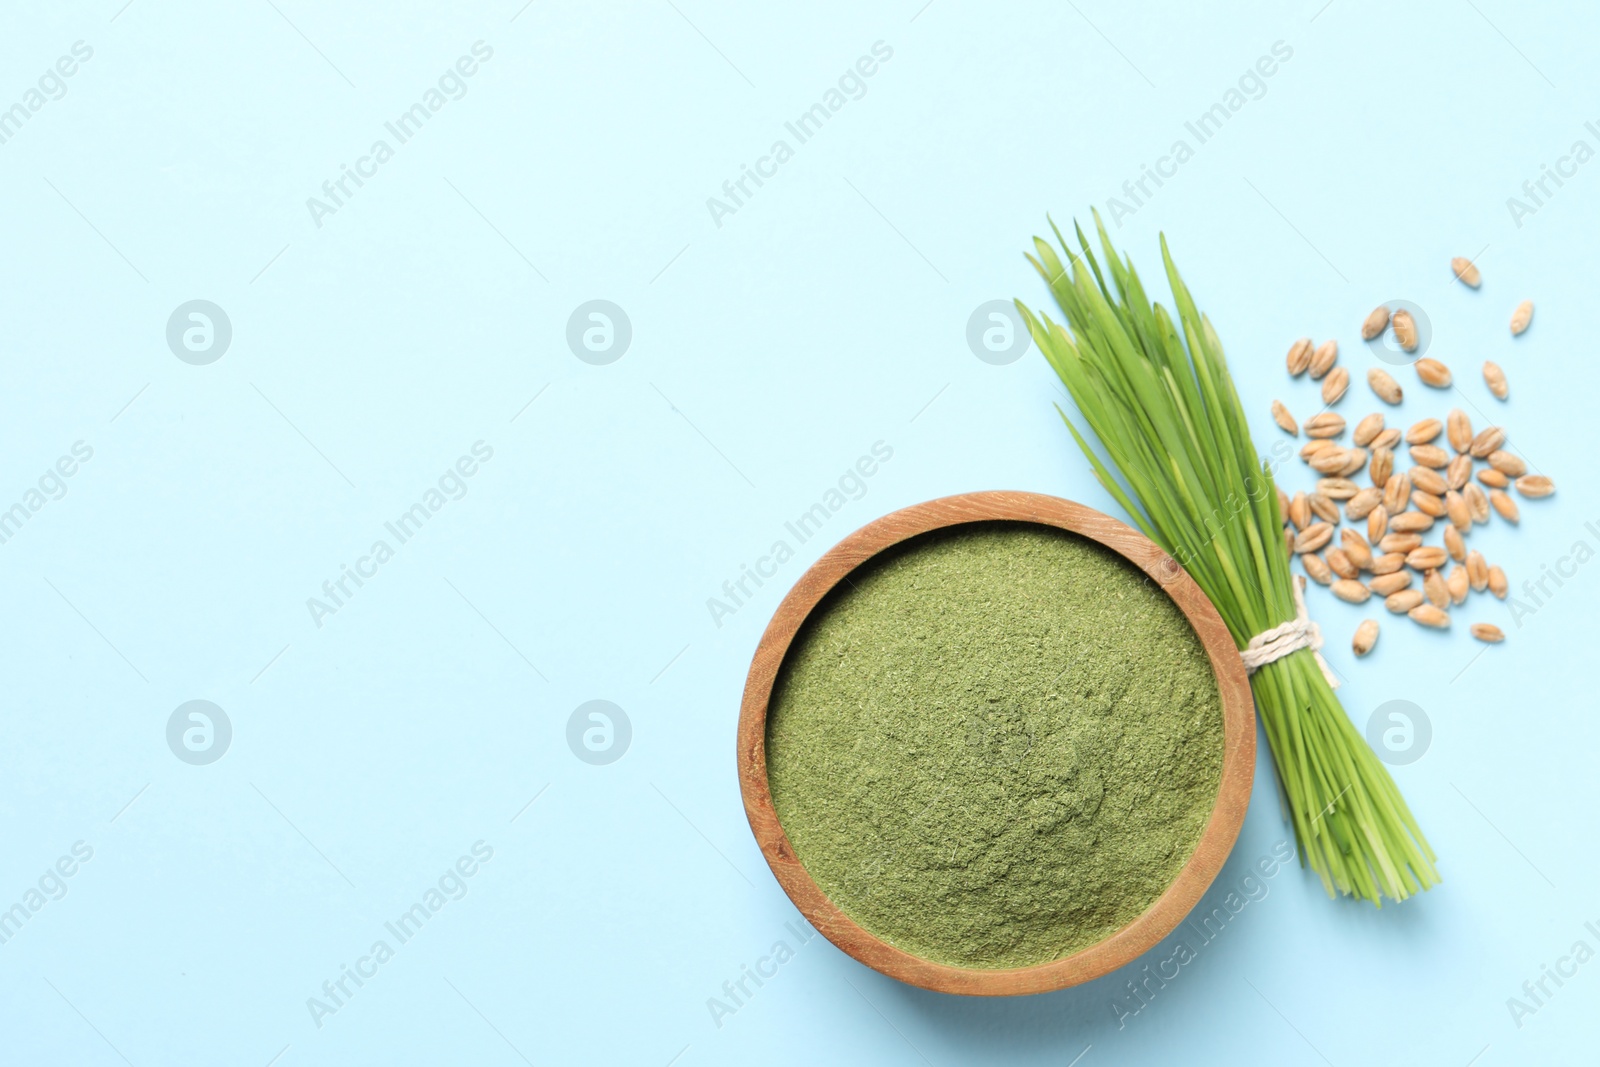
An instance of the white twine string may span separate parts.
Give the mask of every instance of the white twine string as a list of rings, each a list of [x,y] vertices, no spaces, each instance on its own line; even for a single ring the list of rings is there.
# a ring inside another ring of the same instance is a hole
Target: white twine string
[[[1303,596],[1304,579],[1296,575],[1291,584],[1296,610],[1295,618],[1256,635],[1240,654],[1249,674],[1253,674],[1261,667],[1302,648],[1310,648],[1324,677],[1332,688],[1338,688],[1339,682],[1318,650],[1323,646],[1323,639],[1318,625],[1309,619]]]

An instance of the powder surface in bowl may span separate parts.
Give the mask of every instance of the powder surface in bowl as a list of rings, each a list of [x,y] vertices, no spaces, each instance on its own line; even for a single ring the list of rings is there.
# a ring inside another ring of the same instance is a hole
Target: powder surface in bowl
[[[1055,960],[1105,939],[1145,911],[1175,879],[1200,837],[1220,787],[1224,735],[1220,693],[1203,647],[1184,615],[1156,584],[1109,548],[1054,528],[1028,523],[978,523],[920,536],[881,555],[856,571],[813,611],[787,655],[769,706],[766,753],[773,805],[799,859],[829,898],[868,932],[921,958],[969,968],[1016,968]]]

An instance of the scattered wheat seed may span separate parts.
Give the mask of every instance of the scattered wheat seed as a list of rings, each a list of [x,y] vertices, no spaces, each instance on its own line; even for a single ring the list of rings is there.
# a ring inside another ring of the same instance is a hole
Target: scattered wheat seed
[[[1342,475],[1345,467],[1349,464],[1351,454],[1350,450],[1336,447],[1320,451],[1310,458],[1309,463],[1312,468],[1320,473],[1327,475]]]
[[[1371,547],[1358,531],[1348,528],[1341,531],[1341,541],[1342,549],[1354,565],[1361,570],[1369,570],[1373,562]]]
[[[1365,656],[1371,651],[1375,644],[1379,635],[1379,627],[1376,620],[1366,619],[1358,626],[1352,638],[1352,648],[1355,655],[1360,656]]]
[[[1503,428],[1496,426],[1490,426],[1480,431],[1473,439],[1469,450],[1472,457],[1482,459],[1499,450],[1506,440],[1506,435]]]
[[[1391,322],[1391,326],[1397,343],[1407,352],[1414,352],[1419,344],[1416,323],[1409,311],[1401,309],[1394,312]]]
[[[1489,569],[1481,552],[1473,550],[1467,554],[1466,567],[1470,586],[1473,591],[1482,592],[1488,588],[1489,576]]]
[[[1374,487],[1385,486],[1393,471],[1393,452],[1391,448],[1374,445],[1369,470],[1370,479]]]
[[[1412,581],[1411,575],[1402,569],[1373,577],[1368,584],[1372,594],[1386,598],[1409,587]]]
[[[1428,601],[1436,607],[1442,609],[1448,608],[1450,604],[1450,593],[1446,582],[1437,569],[1430,569],[1425,574],[1423,584],[1424,594]]]
[[[1411,498],[1412,505],[1421,513],[1435,519],[1444,517],[1446,513],[1445,501],[1439,496],[1419,488],[1413,491]]]
[[[1521,457],[1501,449],[1489,452],[1485,458],[1491,468],[1511,478],[1517,478],[1527,473],[1527,464]]]
[[[1523,496],[1529,498],[1540,498],[1547,497],[1555,491],[1552,480],[1546,476],[1529,474],[1517,478],[1514,483],[1516,489]]]
[[[1384,506],[1392,516],[1404,511],[1408,503],[1411,490],[1411,478],[1405,471],[1388,475],[1384,483]]]
[[[1313,353],[1313,344],[1309,338],[1301,338],[1293,343],[1288,352],[1286,360],[1288,373],[1293,377],[1297,377],[1305,372],[1309,367]]]
[[[1503,369],[1497,364],[1492,361],[1485,361],[1483,368],[1483,376],[1490,391],[1498,399],[1503,400],[1507,399],[1509,391],[1508,383]]]
[[[1327,477],[1319,480],[1317,487],[1319,492],[1331,501],[1343,501],[1352,498],[1359,490],[1356,484],[1347,478],[1341,477]],[[1335,518],[1328,521],[1337,522],[1337,508],[1332,508]]]
[[[1385,554],[1395,553],[1401,555],[1403,563],[1404,556],[1422,544],[1422,538],[1418,533],[1398,532],[1392,532],[1381,538],[1378,547]]]
[[[1366,602],[1371,596],[1370,591],[1361,582],[1350,579],[1341,579],[1334,582],[1330,588],[1336,597],[1349,603],[1358,604]]]
[[[1407,566],[1415,570],[1424,572],[1436,569],[1444,564],[1448,559],[1448,554],[1442,546],[1424,545],[1410,551],[1406,557]]]
[[[1336,525],[1339,521],[1339,513],[1337,504],[1334,499],[1319,491],[1314,491],[1308,495],[1308,504],[1313,515],[1318,519]]]
[[[1405,437],[1406,442],[1411,445],[1417,445],[1428,444],[1438,437],[1445,427],[1437,418],[1425,418],[1411,425],[1406,432]]]
[[[1279,427],[1292,436],[1299,436],[1299,427],[1296,420],[1281,401],[1273,400],[1271,407],[1271,413],[1274,420]]]
[[[1419,534],[1430,530],[1434,524],[1435,519],[1419,511],[1405,511],[1391,517],[1389,523],[1390,533],[1411,534]]]
[[[1431,604],[1422,604],[1411,609],[1408,613],[1410,618],[1420,624],[1431,628],[1444,629],[1449,627],[1450,619],[1447,612]]]
[[[1369,543],[1376,543],[1381,540],[1387,530],[1388,518],[1388,512],[1385,506],[1380,503],[1372,509],[1367,516],[1368,528],[1368,537]]]
[[[1300,556],[1301,562],[1308,576],[1320,584],[1326,586],[1332,582],[1333,576],[1330,567],[1323,558],[1315,553],[1307,553]]]
[[[1379,336],[1389,324],[1390,316],[1389,310],[1386,306],[1380,305],[1372,310],[1365,319],[1361,328],[1361,335],[1364,340],[1371,340]]]
[[[1297,530],[1304,530],[1310,523],[1311,514],[1307,494],[1303,491],[1297,491],[1291,499],[1285,511],[1289,521],[1294,525]]]
[[[1510,330],[1514,336],[1522,334],[1530,325],[1534,309],[1532,300],[1524,300],[1515,308],[1510,321]]]
[[[1321,393],[1324,403],[1330,405],[1337,403],[1347,391],[1349,383],[1349,371],[1342,367],[1336,367],[1322,380]]]
[[[1430,357],[1424,357],[1415,361],[1414,366],[1421,381],[1428,386],[1438,388],[1445,388],[1451,384],[1452,378],[1449,368],[1439,361]]]
[[[1372,574],[1380,577],[1402,572],[1405,558],[1403,553],[1391,551],[1375,557],[1372,566]],[[1403,584],[1409,585],[1409,576]]]
[[[1444,544],[1451,557],[1459,563],[1464,563],[1467,557],[1467,552],[1461,531],[1456,525],[1445,526],[1443,537]]]
[[[1463,498],[1473,522],[1479,524],[1488,523],[1491,511],[1491,506],[1488,497],[1480,487],[1470,484],[1462,490]]]
[[[1505,599],[1508,593],[1509,587],[1507,578],[1502,568],[1497,565],[1488,567],[1487,580],[1488,589],[1498,598]]]
[[[1503,490],[1495,489],[1490,491],[1489,496],[1490,503],[1494,510],[1504,519],[1514,524],[1519,523],[1520,513],[1517,503]]]
[[[1360,490],[1345,503],[1345,517],[1352,521],[1359,521],[1368,517],[1373,510],[1381,504],[1382,494],[1381,490],[1371,487]]]
[[[1441,496],[1447,491],[1448,487],[1446,480],[1438,471],[1428,467],[1417,466],[1412,468],[1407,472],[1414,487],[1428,493]]]
[[[1374,440],[1384,429],[1384,417],[1378,413],[1371,413],[1359,420],[1352,432],[1352,443],[1357,446],[1365,447],[1371,445]]]
[[[1343,433],[1346,427],[1346,420],[1338,414],[1333,412],[1321,412],[1306,419],[1303,425],[1307,437],[1324,439],[1336,437]]]
[[[1450,458],[1444,449],[1434,445],[1412,445],[1409,450],[1410,457],[1417,465],[1438,469],[1445,468]]]
[[[1385,607],[1391,612],[1397,614],[1406,614],[1423,603],[1425,598],[1424,594],[1421,590],[1408,588],[1390,595],[1385,600]]]
[[[1381,400],[1391,405],[1397,405],[1401,403],[1403,398],[1403,390],[1397,381],[1387,372],[1379,368],[1371,368],[1367,373],[1367,379],[1372,392]]]
[[[1309,371],[1311,379],[1320,379],[1332,369],[1337,359],[1338,353],[1337,341],[1329,339],[1315,349],[1309,365]]]
[[[1294,537],[1293,546],[1295,552],[1300,553],[1315,552],[1328,544],[1333,534],[1333,526],[1326,522],[1320,522],[1312,525]]]

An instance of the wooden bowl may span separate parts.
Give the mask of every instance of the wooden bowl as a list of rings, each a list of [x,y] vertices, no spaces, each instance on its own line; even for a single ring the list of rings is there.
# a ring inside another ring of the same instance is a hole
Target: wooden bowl
[[[883,517],[847,536],[810,567],[779,605],[754,654],[743,697],[738,733],[738,767],[744,806],[755,837],[778,882],[805,917],[835,945],[859,961],[897,980],[936,991],[972,995],[1008,995],[1041,993],[1080,984],[1109,973],[1152,948],[1186,916],[1215,878],[1236,840],[1250,796],[1255,758],[1255,716],[1246,672],[1227,627],[1197,584],[1177,563],[1138,531],[1100,512],[1060,498],[1023,492],[997,491],[956,495],[912,506]],[[775,811],[768,784],[765,743],[768,708],[775,680],[792,641],[813,609],[848,574],[887,548],[921,534],[961,524],[996,520],[1034,523],[1066,530],[1112,549],[1156,580],[1189,620],[1211,661],[1222,703],[1224,753],[1220,786],[1214,807],[1194,851],[1171,885],[1147,910],[1114,935],[1057,961],[1010,969],[965,968],[928,961],[882,941],[850,919],[821,890],[796,855]]]

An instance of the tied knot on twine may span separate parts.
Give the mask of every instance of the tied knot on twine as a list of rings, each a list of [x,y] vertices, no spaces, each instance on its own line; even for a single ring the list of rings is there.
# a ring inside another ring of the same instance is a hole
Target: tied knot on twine
[[[1324,645],[1319,626],[1309,619],[1303,596],[1304,579],[1296,576],[1291,583],[1296,612],[1294,618],[1254,636],[1240,654],[1249,674],[1253,675],[1258,669],[1303,648],[1310,649],[1325,679],[1332,688],[1339,688],[1339,682],[1318,650]]]

